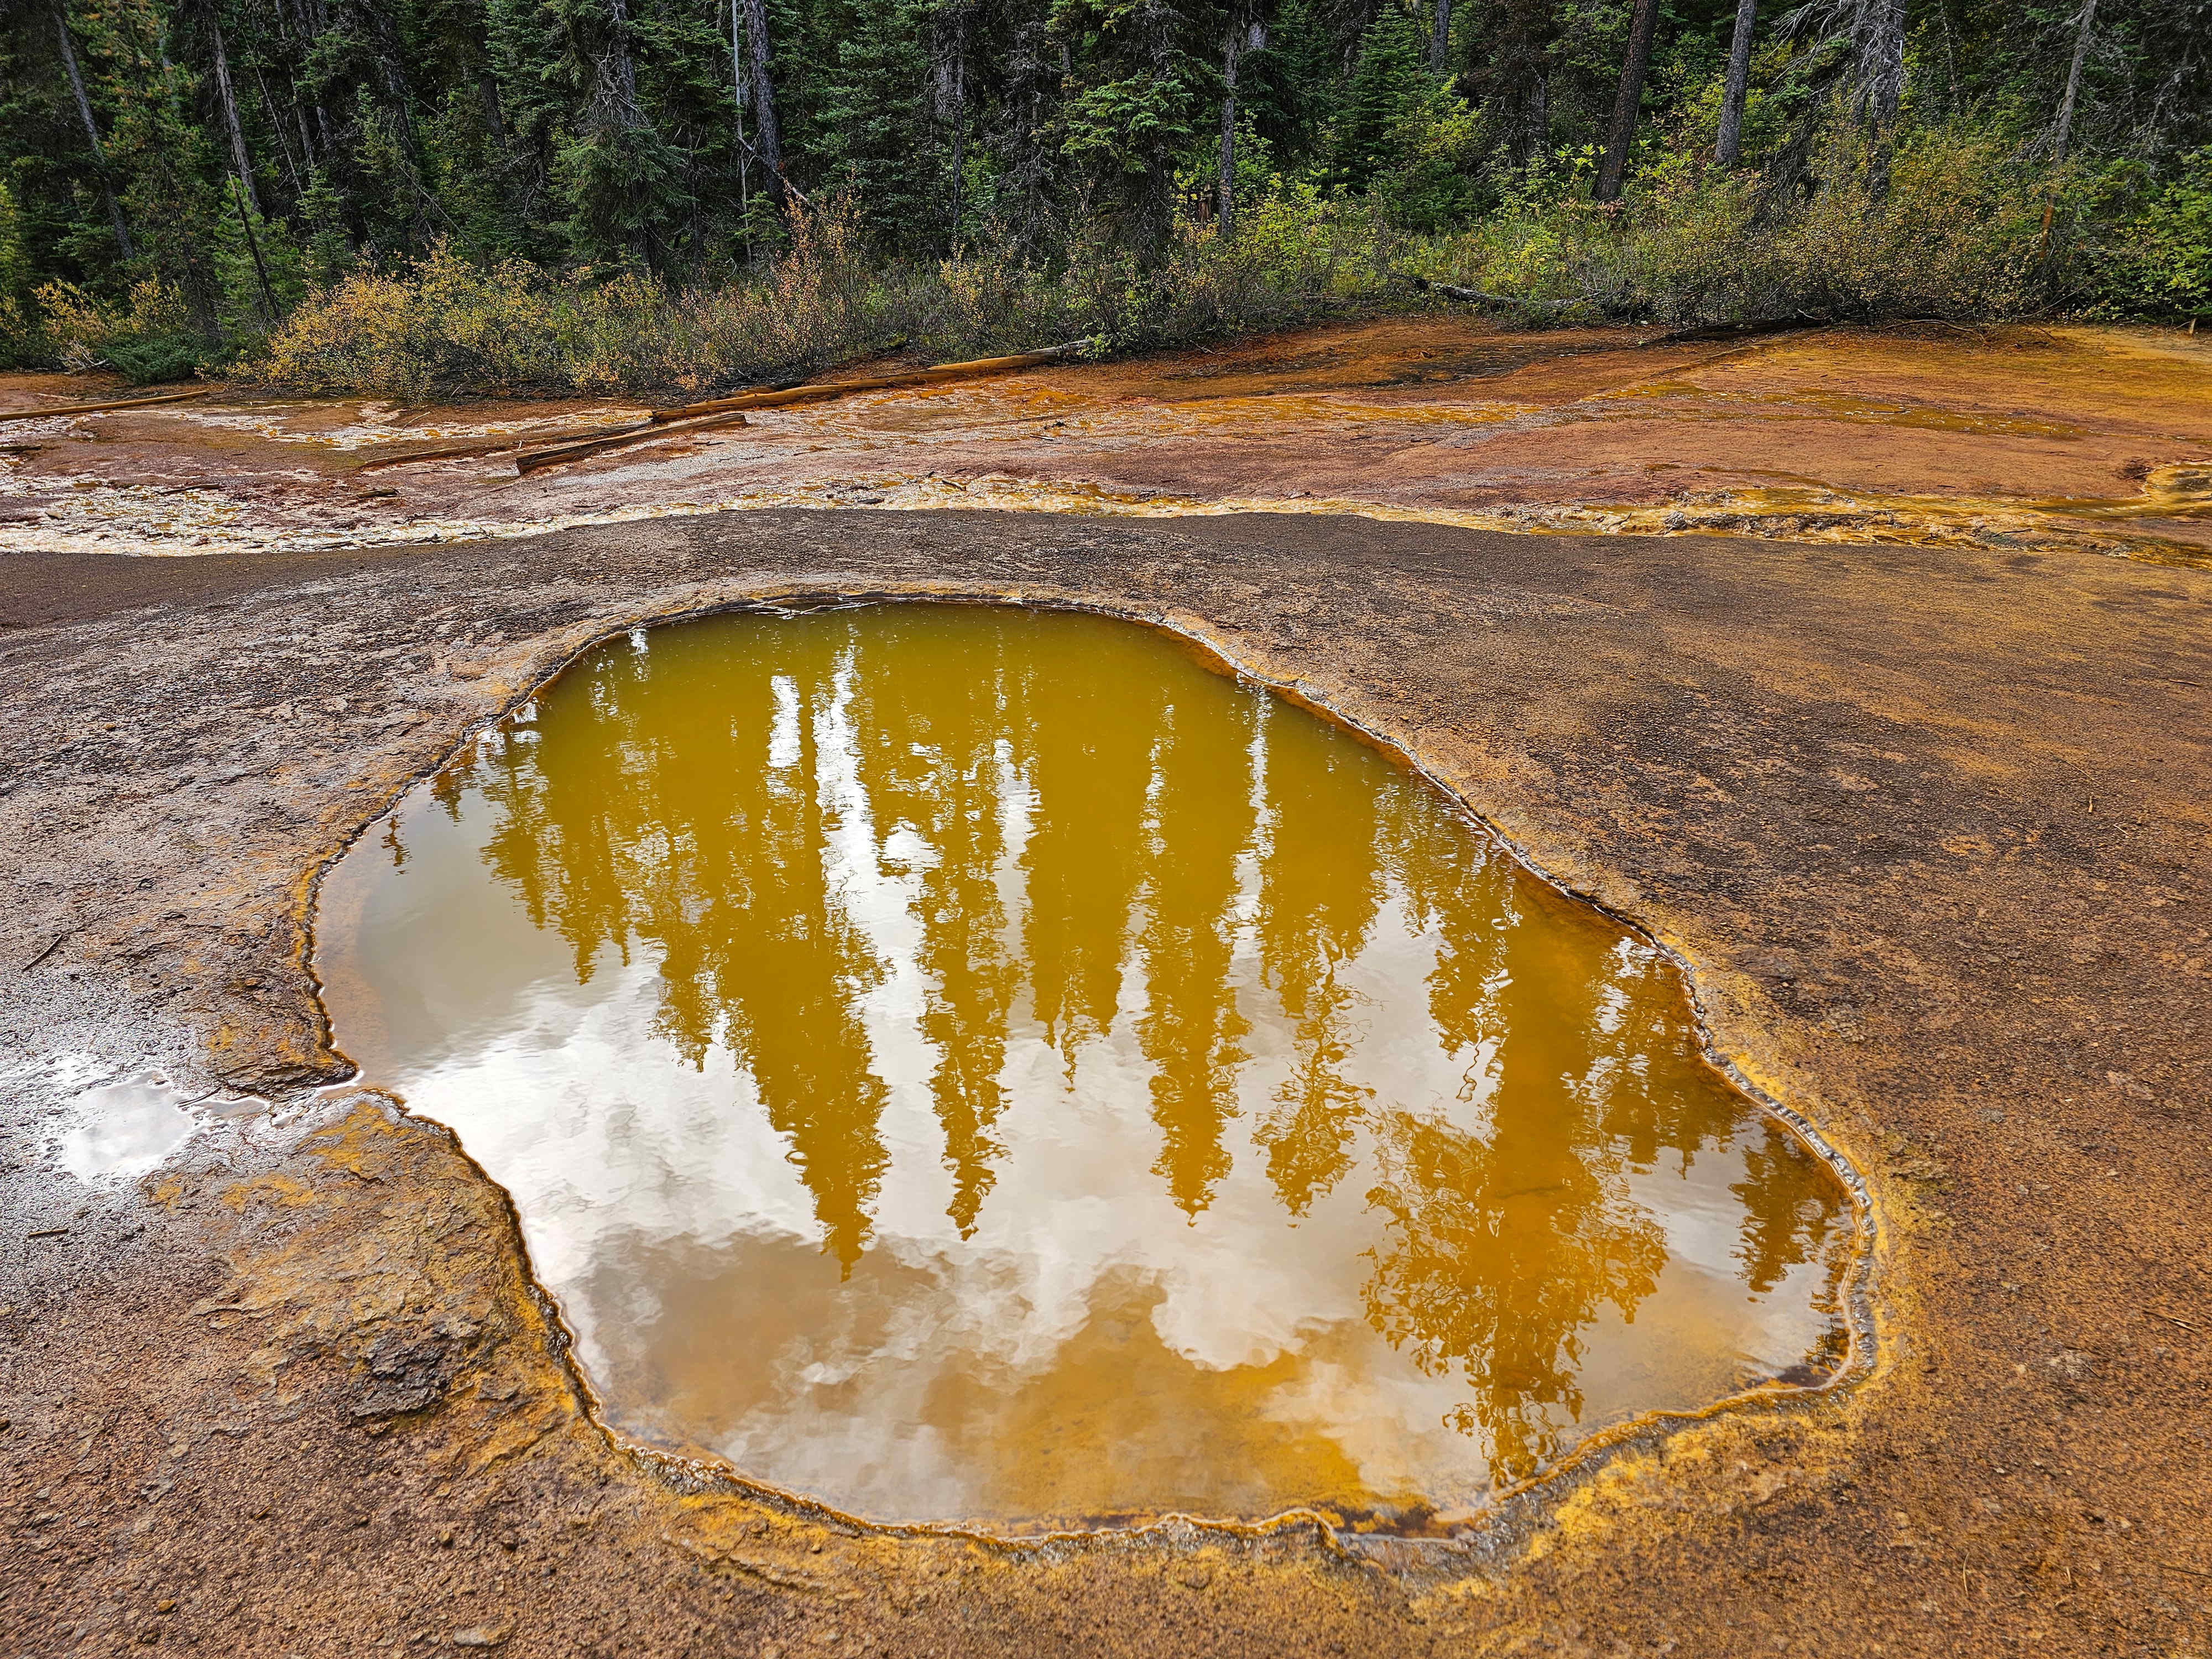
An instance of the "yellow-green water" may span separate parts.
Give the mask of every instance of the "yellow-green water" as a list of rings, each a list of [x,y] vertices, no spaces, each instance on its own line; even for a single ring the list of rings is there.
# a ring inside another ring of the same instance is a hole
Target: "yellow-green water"
[[[979,1522],[1006,1531],[1183,1512],[1252,1519],[1310,1504],[1358,1523],[1445,1528],[1598,1428],[1651,1408],[1693,1408],[1762,1378],[1816,1375],[1840,1349],[1834,1293],[1850,1222],[1833,1174],[1704,1062],[1679,976],[1654,949],[1520,871],[1435,788],[1360,741],[1146,629],[1093,617],[921,605],[702,621],[635,635],[594,652],[366,836],[324,884],[318,951],[337,1041],[367,1075],[442,1122],[514,1197],[538,1275],[560,1304],[612,1425],[875,1519]]]

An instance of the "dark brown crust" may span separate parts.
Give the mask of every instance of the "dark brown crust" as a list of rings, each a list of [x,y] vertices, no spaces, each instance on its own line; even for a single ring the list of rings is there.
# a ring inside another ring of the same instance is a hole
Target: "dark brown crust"
[[[1117,522],[1003,515],[793,514],[660,520],[505,544],[410,551],[137,561],[0,554],[0,833],[17,884],[0,922],[0,1650],[47,1655],[198,1638],[247,1654],[355,1653],[467,1633],[516,1652],[2171,1652],[2204,1641],[2206,1097],[2212,574],[2075,555],[1497,535],[1322,518]],[[1559,878],[1642,923],[1691,961],[1717,1046],[1865,1170],[1878,1205],[1877,1373],[1843,1399],[1738,1413],[1641,1443],[1510,1506],[1491,1534],[1459,1553],[1171,1534],[1044,1553],[863,1536],[669,1482],[609,1448],[580,1417],[500,1194],[442,1134],[356,1092],[204,1132],[174,1169],[112,1194],[76,1187],[50,1151],[64,1054],[291,1096],[331,1070],[302,955],[312,874],[404,787],[581,645],[614,628],[769,592],[890,590],[1043,598],[1170,621],[1399,744]]]

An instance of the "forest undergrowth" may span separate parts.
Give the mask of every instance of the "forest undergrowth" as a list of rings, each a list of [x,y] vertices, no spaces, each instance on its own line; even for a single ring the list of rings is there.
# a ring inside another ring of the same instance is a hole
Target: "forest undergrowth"
[[[959,257],[901,261],[872,248],[850,195],[791,204],[782,250],[715,282],[670,283],[637,269],[552,270],[520,259],[473,261],[445,243],[390,270],[358,270],[307,294],[276,325],[212,362],[177,293],[150,279],[107,302],[65,283],[48,283],[10,317],[15,356],[159,381],[203,368],[246,385],[311,392],[642,394],[695,392],[798,375],[893,346],[941,360],[1086,339],[1100,356],[1218,339],[1347,313],[1426,303],[1415,281],[1477,292],[1485,308],[1522,325],[1630,320],[1680,327],[1789,321],[2185,313],[2212,303],[2212,155],[2199,156],[2180,183],[2115,214],[2075,176],[2013,164],[1996,139],[1968,129],[1916,132],[1888,160],[1887,189],[1875,198],[1857,145],[1838,141],[1813,159],[1809,186],[1784,205],[1766,199],[1759,174],[1712,169],[1689,154],[1647,168],[1614,203],[1591,200],[1585,156],[1527,171],[1492,210],[1456,229],[1412,229],[1375,193],[1362,200],[1276,176],[1224,236],[1212,217],[1182,217],[1158,257],[1142,264],[1110,234],[1074,239],[1049,263],[995,255],[988,234]]]
[[[1633,321],[1675,327],[1814,321],[2212,319],[2212,0],[1805,0],[1764,15],[1754,0],[58,0],[0,20],[0,367],[108,370],[140,383],[203,377],[309,392],[670,394],[780,380],[893,348],[939,361],[1085,340],[1097,356],[1153,349],[1394,307],[1475,305],[1521,325]]]

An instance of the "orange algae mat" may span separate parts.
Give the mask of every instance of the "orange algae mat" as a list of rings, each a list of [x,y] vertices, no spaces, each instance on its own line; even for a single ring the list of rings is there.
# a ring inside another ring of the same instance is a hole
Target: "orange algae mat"
[[[903,605],[695,621],[599,647],[367,834],[323,886],[318,957],[337,1041],[367,1076],[446,1124],[514,1198],[538,1273],[577,1334],[580,1362],[615,1430],[880,1522],[956,1522],[1012,1533],[1186,1513],[1252,1520],[1306,1506],[1353,1524],[1443,1530],[1601,1428],[1655,1408],[1692,1409],[1767,1379],[1817,1379],[1844,1350],[1837,1291],[1852,1234],[1847,1195],[1829,1168],[1707,1063],[1674,966],[1649,944],[1528,874],[1433,786],[1345,731],[1209,665],[1178,641],[1103,617],[965,606]]]

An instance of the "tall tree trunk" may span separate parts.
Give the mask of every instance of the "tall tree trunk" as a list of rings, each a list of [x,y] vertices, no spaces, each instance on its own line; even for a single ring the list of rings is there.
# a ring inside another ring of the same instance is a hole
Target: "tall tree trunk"
[[[647,126],[638,96],[626,0],[609,0],[611,58],[599,64],[610,125],[624,133],[636,133]],[[641,225],[631,240],[633,251],[649,272],[658,272],[657,238],[649,220]]]
[[[2054,142],[2054,162],[2062,164],[2066,158],[2081,75],[2090,42],[2098,0],[2086,0],[2079,18],[2079,31],[2057,121]]]
[[[1758,0],[1738,0],[1730,55],[1725,81],[1715,153],[1716,164],[1729,168],[1737,165],[1741,158],[1741,128],[1747,94],[1748,76]]]
[[[1218,236],[1224,241],[1231,235],[1234,208],[1235,133],[1237,110],[1237,73],[1242,40],[1241,21],[1232,10],[1225,40],[1224,62],[1224,96],[1222,100],[1217,227]]]
[[[273,330],[277,322],[277,307],[271,285],[244,194],[239,193],[234,198],[257,275],[263,314],[267,327]]]
[[[945,222],[945,249],[948,253],[957,252],[959,224],[964,207],[964,148],[967,122],[965,78],[969,29],[972,13],[972,0],[950,0],[937,11],[933,33],[932,60],[934,90],[934,118],[940,128],[949,127],[951,137],[949,190],[950,212]]]
[[[1905,82],[1904,51],[1907,0],[1861,0],[1855,24],[1856,46],[1856,109],[1869,134],[1868,177],[1870,198],[1877,206],[1887,199],[1890,179],[1891,143]]]
[[[1633,138],[1644,87],[1648,72],[1656,26],[1656,0],[1637,0],[1627,52],[1605,152],[1594,194],[1598,202],[1615,201],[1621,193],[1629,147]]]
[[[612,27],[610,34],[612,49],[612,90],[615,94],[617,123],[625,130],[633,130],[644,125],[637,95],[635,64],[630,48],[630,31],[625,0],[608,0]]]
[[[1168,141],[1154,133],[1145,140],[1143,165],[1136,183],[1132,241],[1139,269],[1149,272],[1158,267],[1167,249],[1174,232],[1174,154]],[[1181,21],[1180,14],[1164,0],[1143,0],[1135,12],[1136,34],[1146,63],[1158,79],[1164,82],[1173,73],[1176,39]]]
[[[55,0],[53,9],[62,58],[100,181],[103,197],[122,258],[134,258],[135,252],[120,206],[113,190],[111,174],[88,100],[64,9],[59,0]]]
[[[957,43],[953,67],[952,105],[953,139],[951,159],[951,245],[957,253],[958,228],[963,207],[964,173],[964,142],[966,125],[964,88],[965,42],[966,21],[963,15]]]
[[[210,20],[216,83],[236,170],[248,206],[257,218],[261,211],[252,177],[252,164],[240,122],[221,28],[210,14]]]
[[[1449,36],[1453,0],[1436,0],[1430,48],[1431,68],[1433,74],[1440,78],[1444,75],[1449,49]]]
[[[489,134],[503,157],[507,150],[507,138],[495,78],[488,66],[479,70],[477,79],[479,99]]]
[[[752,261],[750,212],[749,145],[744,131],[747,102],[748,75],[744,61],[743,17],[740,0],[730,0],[732,56],[735,106],[733,131],[738,149],[741,219],[744,222],[748,263]]]
[[[303,95],[300,83],[301,59],[314,38],[304,5],[300,0],[276,0],[276,13],[289,40],[294,43],[294,60],[284,71],[290,89],[292,111],[302,143],[302,159],[310,171],[320,164],[308,118],[311,106]]]
[[[257,84],[264,97],[264,112],[270,129],[276,138],[295,201],[303,191],[301,175],[292,155],[282,118],[258,64],[255,70]]]
[[[1936,9],[1943,39],[1949,98],[1948,111],[1955,113],[1962,105],[1956,58],[1954,31],[1950,21],[1948,0],[1939,0]]]
[[[756,148],[768,173],[769,188],[780,203],[786,191],[779,131],[769,70],[769,57],[765,0],[743,0],[750,51],[755,113]]]

